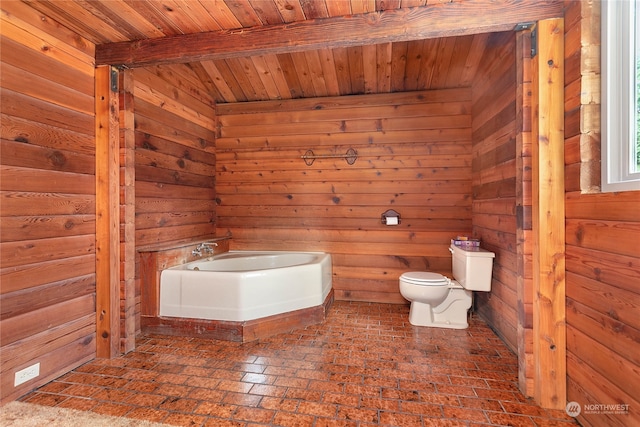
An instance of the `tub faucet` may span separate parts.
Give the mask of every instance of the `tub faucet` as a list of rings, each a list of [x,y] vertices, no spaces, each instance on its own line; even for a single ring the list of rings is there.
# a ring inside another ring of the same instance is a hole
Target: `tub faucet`
[[[214,249],[210,245],[217,246],[219,245],[215,242],[211,242],[213,243],[201,243],[192,251],[192,255],[197,256],[201,256],[203,252],[206,253],[210,254],[214,253]]]

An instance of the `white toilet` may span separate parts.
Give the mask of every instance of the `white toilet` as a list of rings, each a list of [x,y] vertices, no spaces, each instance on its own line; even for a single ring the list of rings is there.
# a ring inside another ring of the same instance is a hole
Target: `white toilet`
[[[440,274],[431,272],[408,272],[401,275],[399,281],[399,288],[401,295],[411,303],[409,317],[409,321],[412,325],[459,329],[464,329],[468,327],[467,314],[472,302],[472,291],[490,291],[494,253],[477,247],[463,247],[451,245],[449,249],[452,255],[452,269],[454,281]]]

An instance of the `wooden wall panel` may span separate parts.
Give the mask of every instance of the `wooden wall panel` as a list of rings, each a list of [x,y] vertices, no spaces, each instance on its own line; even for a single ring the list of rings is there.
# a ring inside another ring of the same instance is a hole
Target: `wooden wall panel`
[[[207,96],[204,87],[187,67],[178,65],[135,70],[133,74],[132,94],[135,123],[134,141],[135,147],[135,243],[137,248],[211,237],[215,234],[215,177],[215,112],[213,100]]]
[[[640,239],[640,192],[594,193],[594,169],[594,153],[599,153],[599,118],[590,113],[599,109],[599,89],[592,84],[593,76],[599,76],[598,62],[598,38],[593,36],[600,26],[600,2],[570,2],[566,3],[565,56],[571,65],[565,72],[565,84],[568,88],[578,86],[581,94],[578,102],[568,99],[565,103],[565,117],[579,117],[580,125],[564,129],[567,147],[576,147],[565,150],[566,178],[566,209],[567,379],[567,400],[585,404],[617,404],[630,405],[628,414],[601,414],[583,410],[578,419],[585,426],[624,426],[640,424],[639,399],[640,367],[640,317],[640,254],[637,243]]]
[[[188,242],[207,240],[215,235],[215,143],[216,115],[212,95],[192,68],[185,65],[173,65],[130,70],[123,73],[121,92],[121,151],[123,162],[121,174],[123,181],[121,207],[123,215],[121,243],[127,254],[121,260],[125,277],[121,286],[122,304],[121,321],[125,336],[122,341],[123,352],[134,347],[136,333],[140,332],[143,291],[140,281],[140,268],[139,249],[150,251],[159,247],[168,248]]]
[[[334,268],[334,287],[337,299],[406,303],[398,291],[398,278],[404,271],[425,269],[450,274],[451,262],[447,248],[453,236],[471,232],[471,93],[469,89],[435,91],[218,105],[219,136],[217,140],[216,195],[219,235],[232,232],[231,249],[298,250],[320,250],[332,253]],[[308,149],[321,156],[345,154],[350,147],[358,152],[357,160],[350,166],[343,158],[318,158],[308,167],[301,157]],[[401,214],[400,226],[381,225],[380,215],[391,207]]]
[[[532,143],[532,66],[531,53],[532,37],[530,29],[516,33],[516,77],[517,81],[516,100],[516,217],[517,258],[516,278],[518,313],[517,325],[518,355],[519,366],[518,373],[519,388],[527,396],[534,396],[534,391],[533,328],[533,200],[532,171],[533,162]]]
[[[0,170],[0,282],[0,330],[2,335],[0,353],[0,403],[4,404],[95,357],[96,353],[95,280],[95,139],[93,98],[94,88],[93,44],[52,21],[41,19],[35,11],[21,2],[3,2],[0,41],[2,52],[2,74],[0,82],[2,102],[1,121],[2,130]],[[40,363],[40,376],[14,387],[15,372],[37,363]]]
[[[119,200],[120,240],[120,316],[120,352],[126,353],[134,349],[136,336],[140,328],[140,294],[136,286],[136,272],[135,265],[136,253],[135,230],[135,114],[133,93],[134,89],[134,80],[133,71],[126,70],[119,72],[118,92],[119,96],[119,152],[120,156],[119,177],[120,196]]]
[[[518,348],[518,316],[519,295],[517,285],[519,256],[517,239],[518,221],[517,197],[519,192],[517,185],[519,159],[516,154],[520,145],[516,139],[517,131],[516,102],[517,81],[516,76],[515,33],[497,33],[489,36],[482,63],[473,82],[473,211],[473,236],[482,240],[481,246],[495,253],[491,293],[475,293],[475,308],[515,353]]]

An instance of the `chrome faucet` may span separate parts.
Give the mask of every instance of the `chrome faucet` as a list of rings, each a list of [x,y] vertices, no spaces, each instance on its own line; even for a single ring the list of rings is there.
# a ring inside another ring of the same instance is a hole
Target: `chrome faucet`
[[[215,253],[214,252],[214,250],[212,246],[217,246],[219,245],[215,242],[212,242],[208,243],[201,243],[192,251],[192,255],[197,256],[202,256],[202,252],[209,254]]]

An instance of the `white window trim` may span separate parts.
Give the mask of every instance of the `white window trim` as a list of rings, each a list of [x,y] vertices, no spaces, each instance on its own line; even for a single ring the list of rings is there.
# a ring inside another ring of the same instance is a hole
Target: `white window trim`
[[[602,163],[601,167],[602,171],[601,190],[604,192],[640,190],[640,173],[629,173],[635,138],[635,51],[634,24],[636,2],[632,0],[603,0],[602,5],[602,35],[601,48],[602,56],[601,63],[602,96],[601,100],[602,114],[602,145],[601,149]]]

